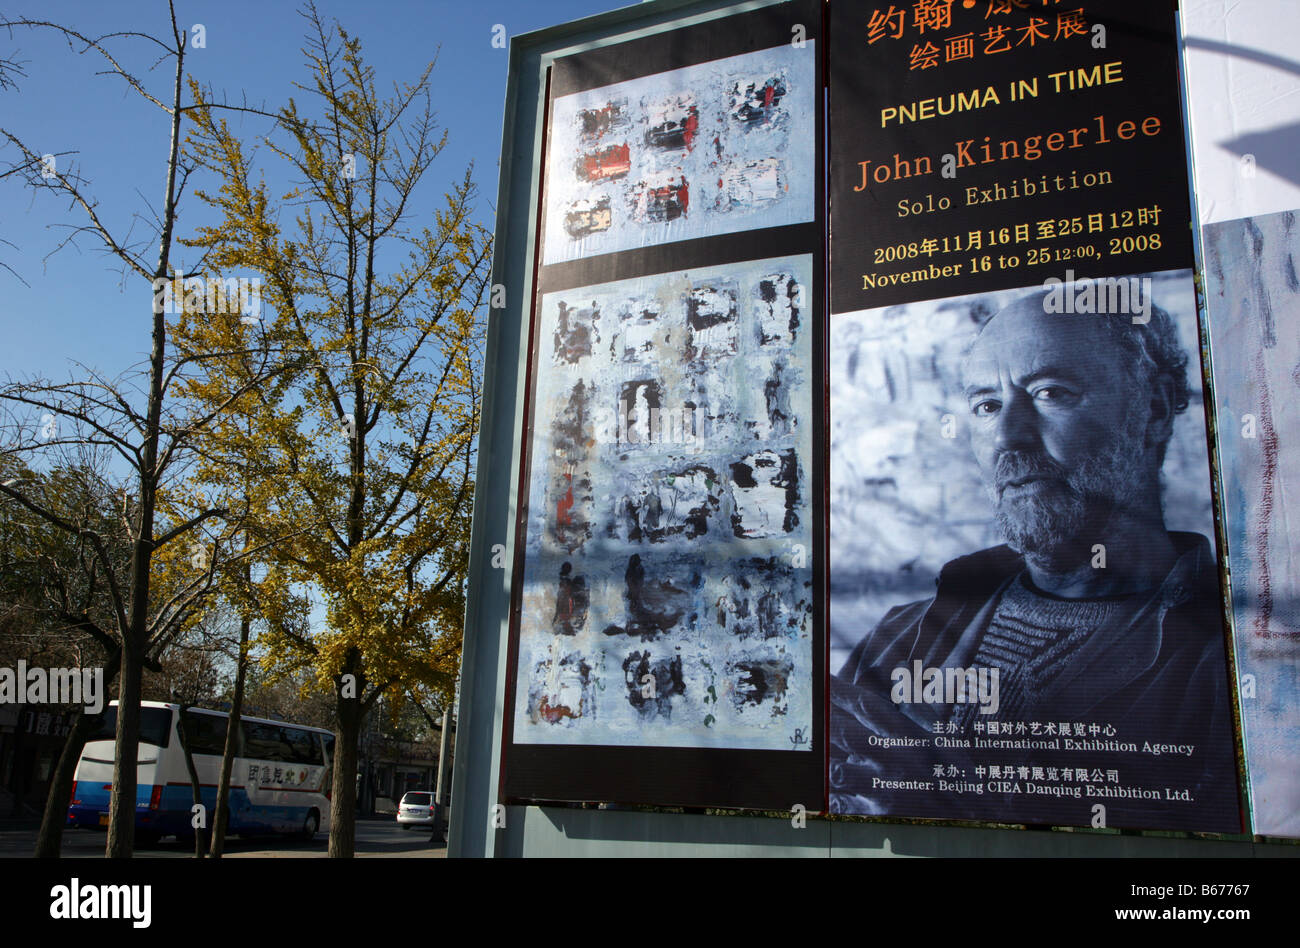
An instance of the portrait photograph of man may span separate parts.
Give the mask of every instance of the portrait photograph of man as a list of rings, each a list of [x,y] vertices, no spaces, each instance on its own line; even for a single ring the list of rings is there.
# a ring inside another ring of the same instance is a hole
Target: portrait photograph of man
[[[832,812],[1042,824],[1239,832],[1240,820],[1222,598],[1214,530],[1194,293],[1190,270],[1101,280],[1051,280],[1046,285],[834,316],[831,322],[831,649],[830,791]]]

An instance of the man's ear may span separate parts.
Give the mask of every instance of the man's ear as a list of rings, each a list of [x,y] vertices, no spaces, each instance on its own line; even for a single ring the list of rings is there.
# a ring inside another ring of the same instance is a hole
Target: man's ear
[[[1157,375],[1152,381],[1148,395],[1149,401],[1149,414],[1145,434],[1145,444],[1149,447],[1159,447],[1167,444],[1172,435],[1176,413],[1174,405],[1174,382],[1168,376]]]

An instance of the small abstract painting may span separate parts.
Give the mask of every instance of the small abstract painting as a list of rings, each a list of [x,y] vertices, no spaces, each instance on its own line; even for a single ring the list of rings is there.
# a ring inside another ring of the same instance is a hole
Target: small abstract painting
[[[807,222],[814,220],[816,55],[812,40],[734,56],[559,97],[552,104],[546,172],[545,264],[718,234]]]

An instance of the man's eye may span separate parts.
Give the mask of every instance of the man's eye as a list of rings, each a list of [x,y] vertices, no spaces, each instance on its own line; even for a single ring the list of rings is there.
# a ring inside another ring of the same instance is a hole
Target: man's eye
[[[1069,391],[1062,387],[1054,386],[1046,386],[1035,391],[1033,395],[1035,400],[1050,402],[1058,402],[1066,399],[1070,395]]]
[[[971,408],[972,413],[977,416],[987,416],[996,413],[1000,407],[1000,403],[994,400],[984,400],[974,404]]]

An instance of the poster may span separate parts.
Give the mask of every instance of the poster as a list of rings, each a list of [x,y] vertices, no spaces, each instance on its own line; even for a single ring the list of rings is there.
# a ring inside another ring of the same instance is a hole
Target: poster
[[[1193,281],[1191,234],[1172,9],[1096,0],[1065,4],[872,3],[832,10],[831,86],[830,553],[830,806],[833,812],[1040,824],[1240,832],[1241,825]]]
[[[696,269],[550,293],[542,296],[536,409],[514,731],[517,743],[701,747],[809,751],[813,715],[811,338],[811,255]]]
[[[655,32],[560,58],[548,72],[523,468],[519,485],[502,787],[506,801],[589,801],[820,810],[824,802],[825,744],[824,498],[823,341],[825,204],[819,3],[796,0]]]
[[[1294,256],[1300,251],[1300,231],[1295,210],[1209,225],[1204,230],[1209,325],[1219,409],[1218,438],[1228,540],[1240,702],[1250,785],[1254,831],[1261,835],[1300,836],[1300,781],[1297,777],[1297,749],[1300,745],[1300,530],[1300,397],[1300,330],[1294,321],[1300,299]]]

